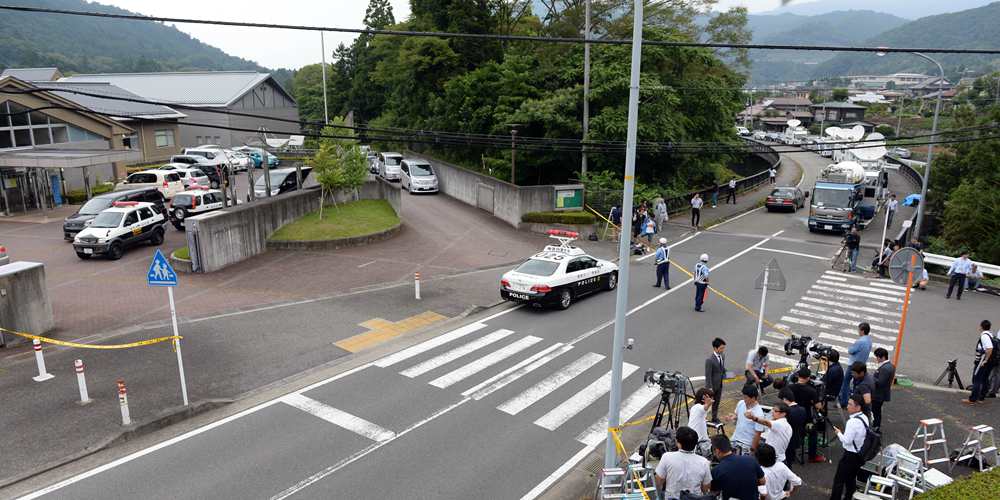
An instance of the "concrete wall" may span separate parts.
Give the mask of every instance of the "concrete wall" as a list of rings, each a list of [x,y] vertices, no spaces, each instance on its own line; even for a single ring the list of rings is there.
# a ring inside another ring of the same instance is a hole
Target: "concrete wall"
[[[42,336],[54,327],[54,322],[51,304],[48,298],[44,265],[40,263],[19,261],[0,267],[0,325],[8,329]],[[10,345],[26,342],[24,338],[7,335],[4,340]]]
[[[191,252],[193,271],[203,273],[214,272],[267,251],[267,239],[282,226],[318,209],[320,200],[320,191],[316,189],[300,190],[187,219],[186,224],[186,236]],[[398,188],[383,181],[367,181],[359,191],[360,199],[387,199],[399,215],[401,198]],[[342,192],[332,195],[339,202],[354,200],[353,192]]]
[[[217,125],[223,127],[230,127],[229,118],[226,114],[208,112],[200,110],[186,108],[182,112],[187,116],[179,121],[178,133],[175,139],[176,147],[181,148],[198,146],[196,136],[220,136],[219,145],[226,147],[232,146],[229,131],[219,128],[191,125],[195,123],[209,125]],[[215,144],[214,139],[206,143]],[[215,108],[224,110],[226,108]]]
[[[156,162],[160,161],[165,162],[173,155],[180,154],[181,150],[181,145],[179,142],[181,134],[180,129],[177,123],[152,123],[134,122],[129,124],[137,130],[138,139],[140,143],[131,147],[135,148],[139,148],[143,155],[142,162]],[[162,129],[168,129],[173,131],[174,135],[174,145],[165,147],[157,147],[155,137],[155,132]]]

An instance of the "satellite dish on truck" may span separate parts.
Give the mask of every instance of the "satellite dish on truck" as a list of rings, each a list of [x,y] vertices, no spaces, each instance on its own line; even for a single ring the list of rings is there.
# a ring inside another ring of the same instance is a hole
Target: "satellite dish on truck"
[[[856,162],[850,161],[843,161],[838,163],[829,165],[821,171],[820,176],[821,181],[851,184],[859,184],[863,182],[865,178],[865,172],[862,166]]]
[[[826,128],[824,133],[834,139],[838,139],[841,133],[842,129],[838,127],[832,126]]]
[[[867,138],[867,143],[861,148],[851,150],[852,154],[861,161],[876,161],[884,157],[887,153],[884,137],[881,133],[871,133]]]
[[[864,127],[860,125],[856,125],[856,126],[849,130],[849,140],[853,141],[857,141],[863,138],[865,133]]]
[[[791,128],[795,128],[800,126],[801,125],[801,121],[797,119],[791,119],[787,121],[787,126]]]

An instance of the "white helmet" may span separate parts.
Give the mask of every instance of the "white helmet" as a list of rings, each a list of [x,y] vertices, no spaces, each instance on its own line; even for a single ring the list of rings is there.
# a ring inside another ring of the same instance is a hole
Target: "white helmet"
[[[663,245],[667,244],[667,239],[665,238],[660,238],[659,241],[660,244]]]
[[[709,258],[708,254],[701,254],[700,259],[700,261],[705,262],[706,262],[710,259]]]

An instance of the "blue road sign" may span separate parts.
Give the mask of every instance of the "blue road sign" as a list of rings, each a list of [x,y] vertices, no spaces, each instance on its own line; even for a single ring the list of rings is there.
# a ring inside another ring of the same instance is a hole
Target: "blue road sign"
[[[147,274],[147,284],[150,286],[177,286],[178,282],[176,273],[168,261],[158,248],[155,253]]]

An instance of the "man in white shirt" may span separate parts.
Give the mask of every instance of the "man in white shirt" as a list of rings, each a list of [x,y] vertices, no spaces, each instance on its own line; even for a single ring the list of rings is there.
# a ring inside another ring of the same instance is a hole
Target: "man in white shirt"
[[[949,286],[946,295],[946,299],[950,299],[953,291],[957,285],[957,300],[961,300],[962,292],[965,285],[965,281],[966,277],[971,270],[972,262],[968,259],[969,251],[963,251],[960,257],[953,262],[948,270],[949,282]]]
[[[696,229],[698,229],[700,222],[700,211],[703,206],[704,202],[699,193],[696,193],[690,202],[691,206],[691,225]]]
[[[736,425],[732,438],[733,447],[738,450],[738,454],[748,454],[757,449],[760,443],[761,434],[766,430],[765,426],[755,423],[745,415],[749,412],[755,417],[764,419],[764,411],[758,403],[759,391],[754,385],[745,385],[742,391],[743,397],[737,404],[735,413],[737,418]]]
[[[770,184],[774,185],[776,182],[776,171],[772,166],[769,170],[769,174]]]
[[[863,396],[854,393],[849,399],[847,409],[849,415],[844,431],[834,425],[837,438],[841,441],[843,448],[843,454],[837,466],[830,500],[851,500],[856,489],[856,482],[857,476],[864,462],[860,454],[866,437],[869,424],[868,417],[862,411],[864,403]]]
[[[682,491],[687,491],[694,494],[708,493],[711,485],[711,472],[709,460],[694,453],[698,440],[697,433],[691,428],[683,426],[676,430],[676,439],[680,449],[676,452],[668,452],[663,455],[655,470],[655,483],[658,491],[663,492],[665,500],[679,500]]]
[[[801,478],[792,472],[783,462],[777,461],[776,452],[772,446],[764,443],[756,452],[755,456],[765,475],[765,484],[757,487],[764,500],[778,500],[790,497],[796,487],[802,484]],[[788,491],[784,489],[786,484],[790,485]]]
[[[747,355],[745,373],[747,383],[756,385],[761,391],[773,383],[773,379],[767,375],[769,350],[766,346],[760,346],[759,348],[750,350]]]
[[[762,425],[768,428],[763,434],[762,437],[766,443],[774,447],[779,461],[785,462],[785,453],[792,438],[793,431],[791,426],[785,418],[790,410],[789,406],[784,403],[780,403],[772,407],[772,420],[763,419],[754,415],[749,411],[744,415],[755,423]]]
[[[989,381],[990,373],[993,369],[993,365],[989,363],[993,350],[993,346],[991,329],[992,325],[988,320],[983,320],[980,325],[981,331],[975,349],[975,354],[971,393],[970,397],[962,402],[971,405],[984,400],[987,394],[989,387]]]
[[[887,226],[885,227],[891,228],[892,222],[895,214],[898,207],[898,201],[895,194],[891,194],[886,206],[887,212],[886,214],[887,218]]]
[[[714,394],[712,389],[704,387],[695,392],[695,399],[696,403],[689,409],[689,418],[687,426],[695,431],[698,436],[698,441],[708,441],[707,428],[707,412],[714,402]]]
[[[728,184],[728,192],[726,201],[727,205],[731,199],[733,204],[736,204],[736,194],[737,182],[735,178],[732,178]]]

